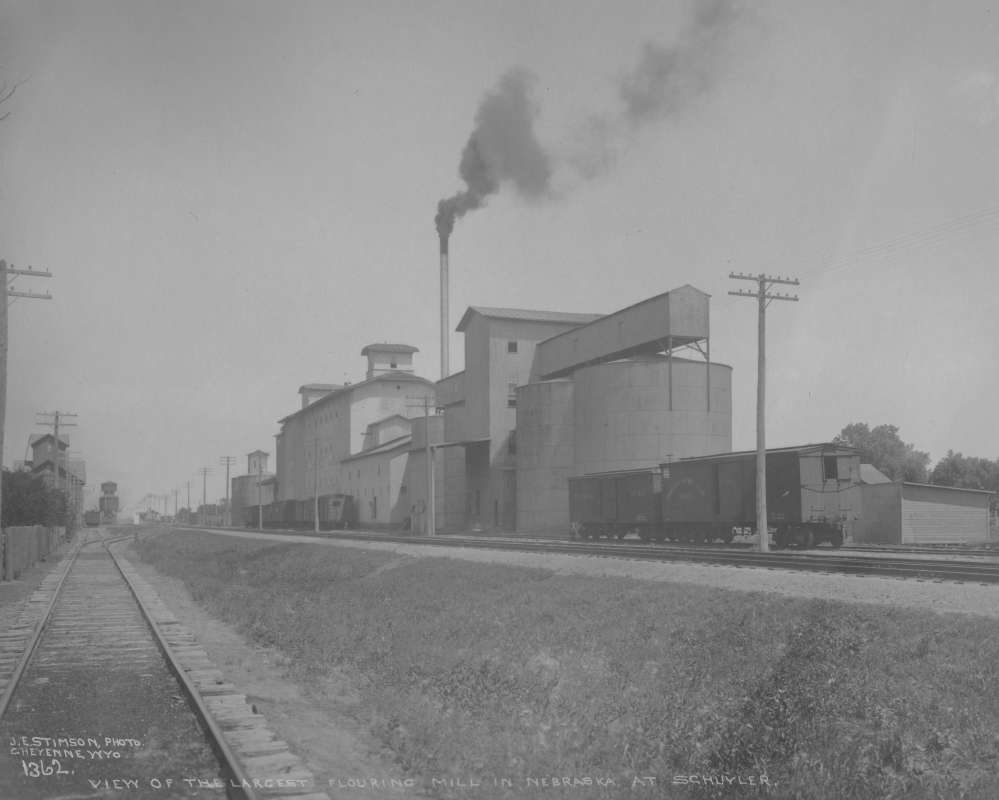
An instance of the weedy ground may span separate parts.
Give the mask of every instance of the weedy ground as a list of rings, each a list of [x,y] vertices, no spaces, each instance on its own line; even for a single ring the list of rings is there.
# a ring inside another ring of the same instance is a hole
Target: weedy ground
[[[723,591],[694,585],[560,575],[542,570],[315,545],[263,543],[201,533],[169,533],[145,541],[138,549],[160,572],[183,579],[196,601],[255,642],[279,648],[292,659],[294,679],[306,684],[335,668],[352,676],[369,703],[372,728],[406,775],[441,777],[433,792],[442,797],[521,797],[536,791],[527,776],[612,777],[610,786],[536,789],[543,797],[695,797],[762,796],[788,798],[999,798],[999,623],[984,618],[938,615],[890,607],[790,599],[770,594]],[[680,776],[743,778],[744,783],[693,785]],[[481,780],[473,792],[447,785],[446,777]],[[635,785],[634,777],[656,776],[656,789]],[[751,775],[768,779],[770,788],[745,785]],[[492,787],[506,777],[514,786]]]

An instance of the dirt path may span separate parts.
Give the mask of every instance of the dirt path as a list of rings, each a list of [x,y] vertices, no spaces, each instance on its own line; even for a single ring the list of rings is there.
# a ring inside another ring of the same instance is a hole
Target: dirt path
[[[303,686],[292,679],[289,659],[275,649],[250,644],[234,630],[209,614],[196,603],[180,580],[161,575],[129,548],[122,553],[155,589],[164,603],[193,633],[220,670],[238,687],[266,718],[272,730],[289,744],[292,751],[302,759],[332,797],[362,797],[366,800],[421,796],[419,789],[398,787],[404,775],[368,732],[367,714],[355,685],[348,676],[341,675],[313,686]]]

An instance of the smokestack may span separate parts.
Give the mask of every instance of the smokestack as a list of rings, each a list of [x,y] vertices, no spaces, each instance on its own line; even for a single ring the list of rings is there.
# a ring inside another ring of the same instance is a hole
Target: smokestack
[[[448,377],[449,371],[449,298],[448,291],[449,287],[448,264],[448,235],[438,226],[440,249],[440,296],[441,336],[440,346],[441,362],[441,379]]]

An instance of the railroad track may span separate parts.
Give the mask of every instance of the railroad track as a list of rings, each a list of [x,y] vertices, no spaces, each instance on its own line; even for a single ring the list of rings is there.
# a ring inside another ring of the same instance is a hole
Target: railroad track
[[[0,727],[6,747],[0,757],[0,796],[26,800],[56,797],[175,798],[196,796],[256,800],[279,796],[291,800],[329,800],[327,793],[316,790],[313,776],[267,728],[265,720],[217,670],[189,632],[162,605],[152,590],[126,560],[114,553],[114,541],[88,530],[89,539],[77,546],[29,599],[16,622],[0,635]]]
[[[944,555],[999,558],[999,548],[957,544],[923,545],[897,545],[855,544],[844,545],[845,548],[861,552],[879,552],[900,554],[913,553],[920,553]]]
[[[812,551],[782,551],[762,553],[739,547],[670,545],[621,542],[575,542],[561,540],[487,537],[439,536],[433,537],[403,536],[355,531],[322,532],[321,537],[445,547],[456,547],[594,556],[638,560],[691,562],[732,566],[792,570],[942,581],[973,582],[987,584],[999,583],[999,560],[993,562],[946,559],[853,556],[838,550],[830,550],[819,553]],[[271,530],[264,532],[308,535],[312,532]],[[211,531],[213,529],[184,527],[178,529]]]

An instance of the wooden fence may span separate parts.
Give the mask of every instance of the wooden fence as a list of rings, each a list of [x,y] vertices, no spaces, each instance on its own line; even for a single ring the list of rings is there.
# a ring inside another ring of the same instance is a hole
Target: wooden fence
[[[2,572],[0,572],[0,579],[8,581],[14,580],[26,569],[49,556],[65,541],[65,528],[59,527],[31,526],[16,526],[3,529],[0,535],[0,548],[2,548]]]

